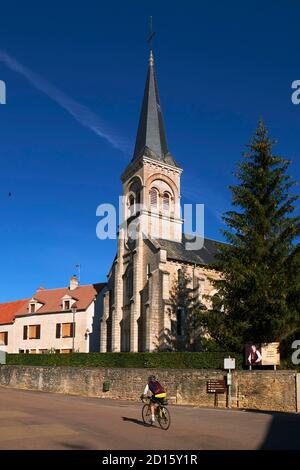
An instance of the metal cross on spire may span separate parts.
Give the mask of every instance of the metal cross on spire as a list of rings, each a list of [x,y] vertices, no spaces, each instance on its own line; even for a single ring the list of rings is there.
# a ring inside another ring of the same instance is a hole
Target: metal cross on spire
[[[150,16],[149,31],[148,38],[147,40],[149,44],[150,50],[152,50],[153,46],[153,38],[155,34],[155,32],[153,30],[152,16]]]

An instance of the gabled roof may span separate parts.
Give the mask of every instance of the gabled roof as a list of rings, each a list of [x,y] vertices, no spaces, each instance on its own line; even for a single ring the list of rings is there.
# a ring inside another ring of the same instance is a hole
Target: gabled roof
[[[136,140],[135,148],[132,162],[137,161],[141,156],[146,156],[152,159],[165,163],[169,165],[179,167],[168,150],[167,140],[166,135],[160,101],[155,73],[153,54],[150,50],[150,56],[147,76],[144,94]]]
[[[6,324],[13,323],[14,321],[15,316],[16,312],[20,310],[23,306],[27,305],[29,301],[29,299],[23,299],[25,300],[20,300],[11,302],[1,303],[0,306],[0,325],[2,324]]]
[[[182,242],[178,242],[164,239],[157,239],[153,240],[153,244],[159,249],[163,249],[167,251],[167,258],[171,260],[180,261],[193,264],[200,265],[208,265],[216,261],[216,254],[218,250],[218,245],[221,245],[221,243],[204,237],[202,248],[198,249],[187,249],[186,243],[193,241],[187,236],[183,235],[183,239]],[[200,243],[201,241],[199,238],[198,240]]]
[[[66,294],[75,300],[73,306],[80,310],[85,310],[92,302],[97,295],[103,289],[106,284],[104,283],[99,283],[97,284],[92,284],[83,286],[79,286],[75,289],[71,291],[68,287],[62,288],[37,290],[33,297],[35,299],[43,305],[33,314],[36,315],[47,313],[54,313],[62,311],[62,304],[63,298]],[[28,307],[28,302],[20,308],[16,313],[15,317],[29,314]]]

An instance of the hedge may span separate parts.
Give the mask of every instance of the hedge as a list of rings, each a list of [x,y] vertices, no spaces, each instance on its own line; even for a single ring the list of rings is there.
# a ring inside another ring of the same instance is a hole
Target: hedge
[[[223,369],[223,362],[224,358],[230,356],[236,358],[236,368],[241,370],[243,363],[243,356],[240,354],[224,352],[164,352],[162,353],[157,352],[153,353],[82,353],[60,354],[7,354],[7,365],[54,366],[95,367],[110,368],[148,368],[181,369],[192,368],[201,369]]]

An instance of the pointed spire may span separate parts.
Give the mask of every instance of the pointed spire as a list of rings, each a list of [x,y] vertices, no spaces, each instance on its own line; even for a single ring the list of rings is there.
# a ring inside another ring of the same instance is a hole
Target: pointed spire
[[[134,161],[144,155],[159,161],[166,163],[170,165],[178,166],[168,151],[167,141],[161,108],[157,84],[154,67],[154,61],[153,52],[151,49],[150,51],[148,70],[146,82],[137,135],[134,153],[132,161]]]
[[[150,50],[149,64],[150,66],[154,66],[154,59],[152,50]]]

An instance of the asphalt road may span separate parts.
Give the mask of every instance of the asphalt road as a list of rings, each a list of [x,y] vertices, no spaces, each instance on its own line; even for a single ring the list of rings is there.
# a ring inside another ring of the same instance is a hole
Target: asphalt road
[[[141,403],[125,402],[106,399],[89,398],[11,389],[0,387],[0,449],[103,449],[108,450],[127,449],[162,450],[189,449],[196,450],[235,449],[300,449],[300,414],[292,414],[242,411],[174,406],[169,407],[173,423],[168,431],[164,431],[157,427],[144,427],[141,418]]]

